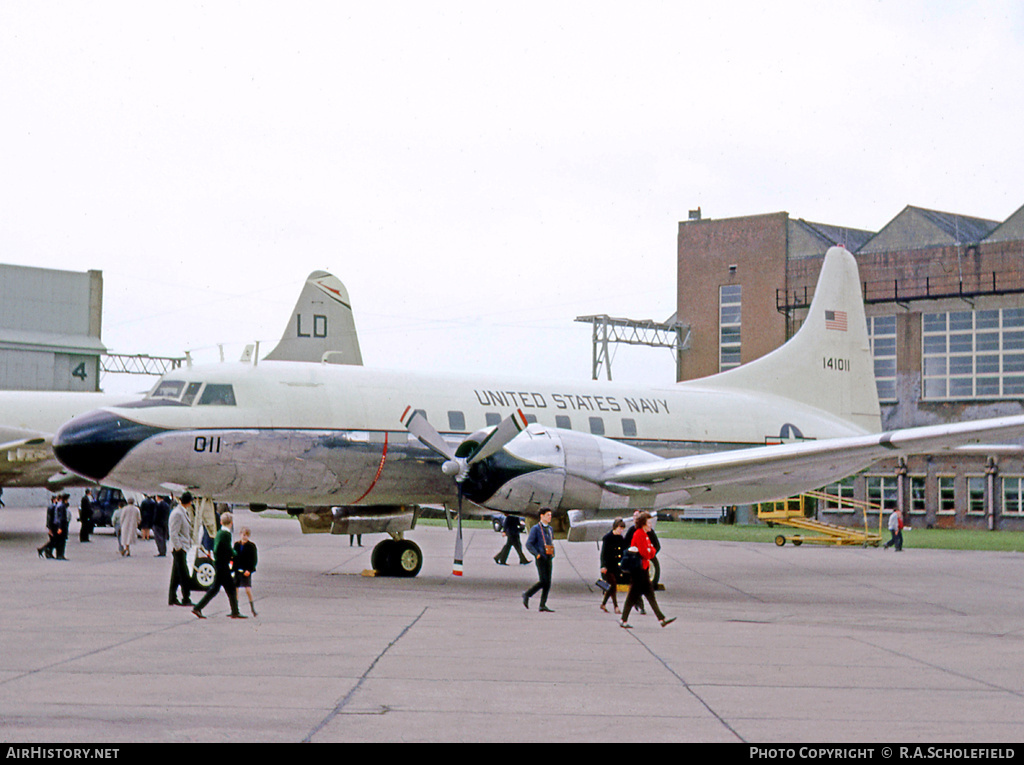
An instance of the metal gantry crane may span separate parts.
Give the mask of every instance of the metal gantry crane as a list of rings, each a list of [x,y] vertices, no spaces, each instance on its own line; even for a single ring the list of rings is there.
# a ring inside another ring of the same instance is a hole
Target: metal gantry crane
[[[576,317],[575,321],[592,324],[592,379],[597,380],[603,365],[608,381],[612,379],[609,344],[613,343],[668,348],[674,352],[676,367],[676,380],[681,377],[682,352],[690,347],[690,326],[679,322],[675,314],[664,322],[656,322],[652,320],[635,320],[611,317],[605,314]]]

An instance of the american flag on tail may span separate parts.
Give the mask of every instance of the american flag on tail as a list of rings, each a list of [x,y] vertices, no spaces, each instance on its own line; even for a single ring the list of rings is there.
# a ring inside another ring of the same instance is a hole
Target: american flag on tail
[[[848,327],[846,311],[825,310],[825,323],[826,329],[846,332]]]

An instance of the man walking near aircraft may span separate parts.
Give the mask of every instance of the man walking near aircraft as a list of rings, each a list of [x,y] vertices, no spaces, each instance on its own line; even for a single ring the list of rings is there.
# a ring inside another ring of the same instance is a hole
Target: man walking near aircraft
[[[172,566],[168,601],[169,605],[192,605],[190,577],[187,562],[187,551],[191,547],[192,525],[192,495],[187,491],[182,494],[180,501],[170,513],[168,524],[172,555]],[[177,600],[177,591],[180,586],[182,601]]]
[[[67,560],[65,553],[66,546],[71,517],[69,506],[70,494],[63,494],[59,496],[58,503],[55,508],[54,520],[57,525],[56,534],[54,538],[54,552],[56,560]]]
[[[37,549],[39,557],[53,558],[59,526],[57,519],[57,509],[59,502],[58,495],[52,496],[46,512],[46,526],[49,537],[47,542],[41,547]]]
[[[499,565],[507,565],[507,559],[511,549],[515,549],[519,557],[520,564],[524,565],[529,563],[528,559],[524,554],[521,547],[520,538],[520,530],[519,526],[520,520],[518,516],[506,515],[503,522],[503,533],[506,538],[505,544],[493,560]]]
[[[222,587],[229,600],[231,611],[229,618],[242,619],[247,618],[238,611],[236,587],[234,583],[232,567],[234,554],[232,542],[232,527],[233,519],[230,512],[225,512],[220,517],[221,528],[217,531],[214,543],[214,557],[216,569],[216,577],[213,585],[199,602],[192,610],[193,614],[201,619],[205,618],[202,613],[202,609],[211,601]]]
[[[542,612],[553,612],[546,604],[551,585],[553,556],[554,558],[553,532],[550,525],[553,512],[549,509],[543,509],[540,514],[539,521],[531,530],[528,536],[526,546],[528,551],[535,556],[538,573],[540,580],[523,594],[523,605],[529,610],[529,598],[538,591],[541,591],[541,602],[538,610]]]
[[[884,549],[888,549],[890,546],[894,546],[897,552],[902,551],[903,540],[902,535],[903,523],[902,514],[898,508],[891,513],[888,522],[888,529],[891,534],[891,539],[884,545]]]

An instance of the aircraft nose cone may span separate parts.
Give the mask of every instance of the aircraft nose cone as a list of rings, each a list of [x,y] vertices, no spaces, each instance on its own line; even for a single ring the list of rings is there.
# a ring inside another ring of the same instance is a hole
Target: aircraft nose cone
[[[77,417],[60,428],[54,439],[53,452],[60,462],[75,473],[99,482],[106,477],[131,449],[154,434],[159,433],[161,429],[137,423],[123,416],[104,410],[98,410]]]

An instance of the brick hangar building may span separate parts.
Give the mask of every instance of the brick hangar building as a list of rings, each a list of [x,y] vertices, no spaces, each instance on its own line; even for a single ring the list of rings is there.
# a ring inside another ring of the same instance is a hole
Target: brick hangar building
[[[797,330],[806,314],[827,248],[840,244],[853,253],[859,265],[884,429],[1024,413],[1024,206],[1002,222],[908,206],[877,232],[793,219],[785,212],[717,220],[703,218],[699,210],[679,225],[677,317],[690,325],[690,349],[682,354],[680,379],[694,379],[753,360],[781,345]],[[854,477],[825,488],[828,493],[902,509],[906,519],[916,526],[1024,530],[1024,454],[984,452],[965,456],[923,456],[883,462]],[[822,519],[859,526],[862,514],[828,503],[817,508]]]

